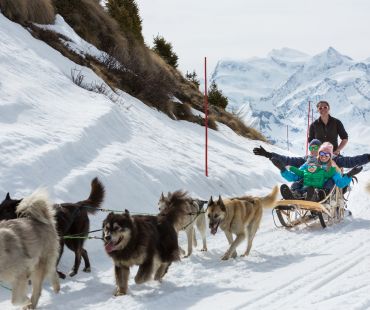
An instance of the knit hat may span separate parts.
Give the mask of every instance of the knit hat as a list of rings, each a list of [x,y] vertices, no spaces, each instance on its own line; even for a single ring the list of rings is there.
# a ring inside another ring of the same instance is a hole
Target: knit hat
[[[325,142],[320,146],[319,150],[319,154],[321,151],[326,153],[330,153],[331,157],[333,156],[333,146],[332,144],[328,142]]]
[[[321,146],[322,142],[321,144],[321,141],[317,139],[313,139],[309,144],[309,146],[315,145],[320,146]]]

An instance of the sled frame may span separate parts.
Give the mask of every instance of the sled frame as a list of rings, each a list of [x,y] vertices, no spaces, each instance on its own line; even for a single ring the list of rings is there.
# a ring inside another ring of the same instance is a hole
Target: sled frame
[[[318,202],[299,200],[281,200],[277,201],[272,211],[274,223],[278,227],[291,228],[303,224],[309,226],[319,220],[320,224],[324,228],[335,223],[338,223],[344,219],[346,204],[342,190],[335,186],[331,191],[322,201]],[[282,226],[277,225],[276,216],[281,225]]]

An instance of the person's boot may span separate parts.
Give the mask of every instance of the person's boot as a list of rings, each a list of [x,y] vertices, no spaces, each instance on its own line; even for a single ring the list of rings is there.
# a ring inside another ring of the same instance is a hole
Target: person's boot
[[[312,187],[308,187],[306,193],[306,199],[304,200],[311,201],[315,201],[315,195],[316,197],[315,189]]]
[[[318,200],[321,201],[325,199],[326,198],[326,194],[324,190],[320,189],[319,189],[317,193],[318,196]]]
[[[295,198],[294,197],[293,194],[288,186],[289,185],[283,184],[282,184],[280,188],[280,191],[283,198],[287,200],[291,200]]]

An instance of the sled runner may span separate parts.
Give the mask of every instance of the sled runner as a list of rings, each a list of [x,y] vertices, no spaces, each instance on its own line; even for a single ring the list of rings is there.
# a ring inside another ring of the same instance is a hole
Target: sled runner
[[[323,228],[334,223],[340,222],[345,217],[346,200],[343,196],[343,191],[337,187],[334,187],[330,193],[321,202],[317,202],[302,200],[281,200],[276,202],[276,206],[272,210],[274,222],[277,227],[279,227],[276,222],[276,217],[282,226],[288,228],[297,226],[302,224],[309,225],[316,222],[318,219]],[[349,210],[349,214],[351,214]]]

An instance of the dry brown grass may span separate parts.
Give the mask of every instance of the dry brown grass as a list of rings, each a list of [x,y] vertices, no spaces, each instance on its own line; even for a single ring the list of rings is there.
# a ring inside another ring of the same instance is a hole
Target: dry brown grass
[[[255,129],[246,125],[240,118],[239,116],[223,111],[223,112],[219,114],[216,118],[217,121],[222,123],[226,125],[232,129],[233,131],[242,136],[253,140],[260,140],[266,142],[267,142],[267,139],[259,132]]]
[[[55,14],[54,7],[51,0],[0,0],[0,8],[4,15],[8,18],[14,21],[22,24],[29,23],[50,24],[54,22]]]
[[[32,27],[34,36],[45,41],[64,55],[77,63],[91,68],[113,88],[117,87],[140,99],[145,103],[165,113],[173,119],[186,120],[204,126],[206,122],[204,118],[192,114],[191,107],[203,112],[204,97],[202,93],[177,70],[168,65],[163,59],[140,42],[135,42],[120,30],[118,25],[114,19],[108,15],[100,5],[98,0],[52,0],[56,9],[81,37],[113,56],[113,57],[100,62],[90,57],[83,58],[67,49],[61,42],[56,34],[47,31],[39,30]],[[221,109],[210,107],[208,122],[208,127],[217,131],[217,121],[225,124],[237,133],[251,139],[266,140],[260,133],[244,124],[240,118]],[[25,0],[0,0],[0,4],[6,4],[10,14],[24,14],[24,7],[20,6],[18,11],[14,9],[20,3],[24,3]],[[113,65],[112,58],[116,59],[123,65],[120,69]],[[184,103],[183,104],[175,103],[170,100],[173,95]],[[46,3],[51,1],[42,0]]]
[[[111,53],[115,50],[119,50],[121,54],[124,54],[129,48],[126,37],[120,31],[118,24],[106,13],[97,0],[52,0],[55,6],[57,11],[66,21],[80,36],[100,49],[108,53]],[[127,58],[127,55],[122,56]]]

